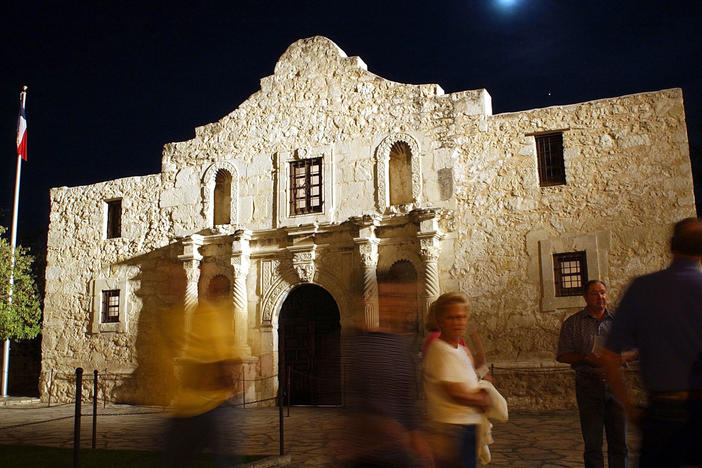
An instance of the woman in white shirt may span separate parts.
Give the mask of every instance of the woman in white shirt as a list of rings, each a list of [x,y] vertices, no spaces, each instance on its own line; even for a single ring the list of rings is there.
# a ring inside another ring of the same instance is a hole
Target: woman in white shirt
[[[437,467],[476,467],[476,443],[477,425],[481,423],[483,410],[491,404],[487,393],[478,387],[478,379],[472,360],[460,345],[460,340],[466,331],[469,311],[467,298],[461,293],[447,293],[440,296],[432,305],[441,333],[440,337],[428,347],[424,362],[425,389],[427,397],[429,419],[433,421],[434,432],[440,434],[440,439],[450,440],[450,444],[442,443],[437,445],[435,453]]]

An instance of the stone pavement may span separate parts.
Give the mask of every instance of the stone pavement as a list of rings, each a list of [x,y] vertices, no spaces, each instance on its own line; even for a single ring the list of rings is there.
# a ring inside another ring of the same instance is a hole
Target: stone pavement
[[[556,410],[552,411],[512,411],[508,423],[496,423],[493,432],[495,442],[491,447],[493,458],[492,467],[541,467],[546,468],[582,466],[582,446],[576,410]],[[48,407],[36,400],[0,400],[0,445],[37,445],[61,447],[73,447],[74,408],[71,404]],[[338,466],[339,448],[345,439],[345,432],[342,422],[344,413],[340,409],[293,407],[284,421],[286,453],[292,454],[292,466]],[[116,449],[158,450],[162,448],[167,415],[160,407],[151,407],[108,404],[105,408],[100,404],[98,411],[97,448]],[[233,441],[243,436],[239,453],[278,455],[279,445],[278,408],[253,408],[244,410],[231,408],[227,412],[232,423],[224,436]],[[89,448],[91,444],[92,424],[92,404],[85,402],[82,410],[81,447]],[[638,446],[638,436],[633,430],[628,435],[630,450],[635,453]]]

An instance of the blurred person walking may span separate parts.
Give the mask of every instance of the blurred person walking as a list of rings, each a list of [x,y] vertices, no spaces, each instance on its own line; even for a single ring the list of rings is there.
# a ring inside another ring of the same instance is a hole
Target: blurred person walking
[[[408,324],[413,311],[417,311],[416,292],[417,286],[415,278],[393,277],[381,272],[378,276],[378,310],[383,326],[361,328],[346,340],[344,356],[347,361],[349,422],[345,453],[347,460],[344,467],[432,467],[431,452],[420,430],[420,417],[418,405],[417,364],[411,348],[412,342]]]
[[[214,453],[216,466],[223,466],[221,437],[223,428],[232,423],[227,417],[232,418],[233,410],[222,405],[230,398],[239,392],[241,361],[234,353],[236,349],[229,281],[224,276],[215,276],[208,285],[206,300],[201,301],[190,316],[185,315],[180,322],[185,325],[182,335],[184,344],[176,363],[179,385],[171,407],[171,418],[166,437],[166,467],[189,467],[196,466],[198,455],[208,448]],[[227,447],[229,452],[236,447]]]
[[[666,269],[635,279],[625,293],[619,305],[617,316],[605,345],[603,356],[608,379],[615,395],[622,403],[629,418],[641,426],[642,440],[639,466],[643,468],[656,467],[702,466],[702,221],[698,218],[687,218],[675,224],[670,246],[673,258],[672,264]],[[620,371],[620,352],[630,346],[638,349],[642,382],[647,394],[647,406],[641,416],[630,399]]]

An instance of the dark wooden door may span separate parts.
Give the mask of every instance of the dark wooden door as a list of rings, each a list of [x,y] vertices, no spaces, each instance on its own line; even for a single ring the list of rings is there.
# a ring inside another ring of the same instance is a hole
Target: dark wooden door
[[[339,405],[341,401],[340,334],[339,312],[334,300],[323,288],[313,285],[304,285],[293,290],[283,304],[279,325],[281,374],[290,373],[289,379],[283,385],[291,384],[289,389],[291,404],[298,405]]]

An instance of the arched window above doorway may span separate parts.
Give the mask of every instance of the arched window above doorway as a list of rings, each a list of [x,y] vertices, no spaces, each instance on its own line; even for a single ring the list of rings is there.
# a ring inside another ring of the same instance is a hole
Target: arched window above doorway
[[[238,188],[239,172],[235,166],[230,161],[219,161],[209,166],[204,173],[202,180],[202,213],[205,218],[207,227],[211,227],[225,225],[238,225]]]
[[[389,175],[389,191],[390,205],[398,205],[413,203],[412,190],[412,175],[411,160],[412,154],[409,145],[403,141],[396,141],[391,147],[389,155],[388,171]]]
[[[216,174],[215,181],[213,211],[213,224],[218,225],[231,224],[231,187],[232,177],[230,173],[224,169],[219,169]]]
[[[377,199],[379,212],[384,212],[391,207],[416,207],[420,202],[422,188],[421,183],[421,168],[418,142],[410,135],[402,133],[397,133],[386,137],[379,145],[376,151]]]

